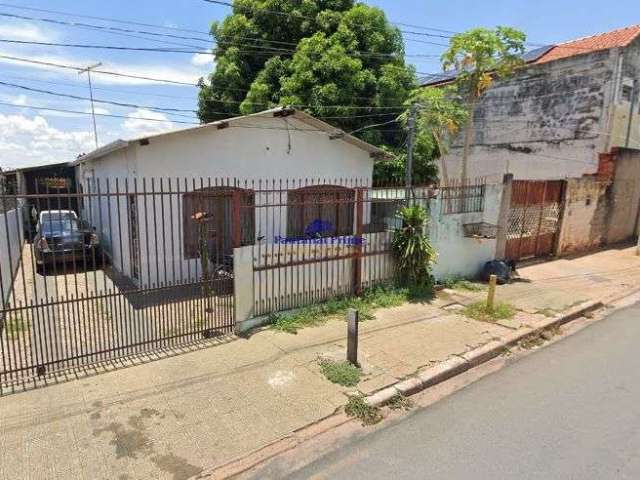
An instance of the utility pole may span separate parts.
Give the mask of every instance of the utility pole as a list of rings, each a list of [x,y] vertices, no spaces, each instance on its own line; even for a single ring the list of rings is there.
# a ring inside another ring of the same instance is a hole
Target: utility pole
[[[630,100],[630,104],[629,117],[626,136],[625,147],[629,148],[632,130],[633,119],[634,109],[635,103],[638,97],[638,81],[636,78],[633,83],[632,91]]]
[[[81,75],[86,72],[88,76],[88,81],[90,96],[91,107],[91,111],[93,123],[94,137],[96,149],[99,146],[96,122],[94,105],[93,92],[91,78],[91,70],[102,66],[102,62],[100,62],[93,65],[91,65],[79,71],[78,74]]]
[[[411,196],[413,181],[412,177],[413,169],[413,158],[417,116],[418,106],[417,104],[412,104],[410,112],[410,116],[408,122],[408,135],[407,142],[408,150],[405,174],[405,186],[406,192],[405,192],[407,203]]]

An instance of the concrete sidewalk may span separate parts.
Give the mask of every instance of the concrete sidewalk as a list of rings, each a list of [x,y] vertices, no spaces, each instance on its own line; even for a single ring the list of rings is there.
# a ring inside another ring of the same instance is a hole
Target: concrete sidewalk
[[[75,478],[98,479],[186,479],[223,462],[250,452],[330,414],[346,403],[345,389],[326,381],[318,366],[318,356],[343,357],[346,346],[344,321],[332,319],[324,326],[302,330],[296,336],[265,329],[246,339],[234,339],[218,346],[96,376],[0,398],[0,479],[59,479]],[[512,323],[503,325],[474,321],[461,316],[455,309],[441,309],[454,303],[468,303],[482,296],[483,292],[449,291],[430,304],[410,304],[377,312],[377,318],[361,324],[360,350],[365,376],[357,388],[368,394],[442,361],[509,334],[521,325],[545,321],[549,309],[559,311],[584,299],[629,293],[640,285],[640,259],[629,250],[611,250],[571,260],[561,260],[520,269],[523,281],[500,288],[498,294],[521,309]]]

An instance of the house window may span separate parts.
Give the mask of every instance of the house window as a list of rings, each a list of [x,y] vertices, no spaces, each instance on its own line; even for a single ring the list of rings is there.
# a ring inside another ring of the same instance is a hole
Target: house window
[[[311,186],[289,191],[287,195],[287,237],[292,238],[314,238],[352,235],[354,228],[354,212],[355,190],[344,187],[329,185]]]
[[[199,258],[199,225],[192,217],[197,213],[205,213],[208,219],[203,223],[211,260],[215,262],[222,263],[224,256],[233,254],[233,200],[234,192],[240,192],[241,246],[253,245],[255,241],[255,193],[251,190],[229,187],[210,187],[183,194],[183,231],[184,253],[186,259]]]

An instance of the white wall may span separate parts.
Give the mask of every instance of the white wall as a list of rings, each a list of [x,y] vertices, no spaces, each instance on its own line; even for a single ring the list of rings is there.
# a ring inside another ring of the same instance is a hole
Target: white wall
[[[0,215],[0,265],[2,290],[0,294],[3,303],[9,301],[14,277],[20,262],[23,242],[24,242],[22,224],[22,219],[19,214],[19,210],[14,209]]]
[[[83,184],[100,181],[102,194],[107,191],[106,183],[109,178],[109,192],[115,192],[115,179],[119,178],[121,192],[126,177],[129,183],[129,191],[133,191],[133,179],[137,179],[137,190],[140,194],[143,189],[142,179],[146,177],[146,190],[151,191],[151,179],[155,178],[155,190],[160,191],[160,177],[166,193],[171,178],[172,191],[188,192],[194,189],[193,178],[197,179],[195,187],[214,185],[217,178],[224,178],[230,181],[253,182],[254,188],[297,188],[299,180],[330,184],[341,183],[341,179],[358,179],[365,184],[371,184],[373,161],[368,152],[338,139],[332,141],[325,132],[307,131],[316,129],[297,119],[267,116],[242,119],[221,130],[211,127],[149,138],[149,145],[135,144],[94,161],[89,161],[81,167]],[[179,196],[147,197],[138,195],[138,217],[140,245],[141,285],[170,281],[188,282],[198,280],[200,275],[199,259],[187,260],[183,255],[181,202]],[[92,203],[91,222],[101,233],[101,241],[109,248],[114,266],[131,277],[131,250],[128,246],[129,228],[125,218],[126,199],[120,196],[120,200],[103,200],[99,206],[95,198]],[[277,225],[266,219],[264,210],[256,209],[256,236],[262,235],[269,239],[282,231],[282,226],[286,224],[286,208],[282,208],[283,215]],[[123,237],[123,248],[120,249],[116,218],[118,202],[121,210],[120,230]],[[264,195],[256,195],[257,203],[265,200]],[[286,195],[282,195],[282,202],[286,204]],[[111,226],[108,219],[111,210]]]
[[[496,239],[480,239],[468,238],[464,236],[464,224],[484,222],[497,226],[503,189],[502,184],[488,184],[486,188],[484,212],[445,215],[441,214],[441,201],[440,196],[431,202],[431,218],[429,230],[430,239],[438,254],[438,259],[433,268],[433,273],[437,280],[441,280],[451,277],[476,277],[481,271],[485,263],[495,259],[497,243]]]

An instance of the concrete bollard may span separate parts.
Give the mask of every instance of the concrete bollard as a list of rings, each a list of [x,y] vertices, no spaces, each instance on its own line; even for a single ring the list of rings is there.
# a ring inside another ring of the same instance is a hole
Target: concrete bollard
[[[355,366],[359,366],[358,359],[358,334],[359,314],[358,310],[350,309],[347,313],[348,336],[347,341],[347,361]]]

